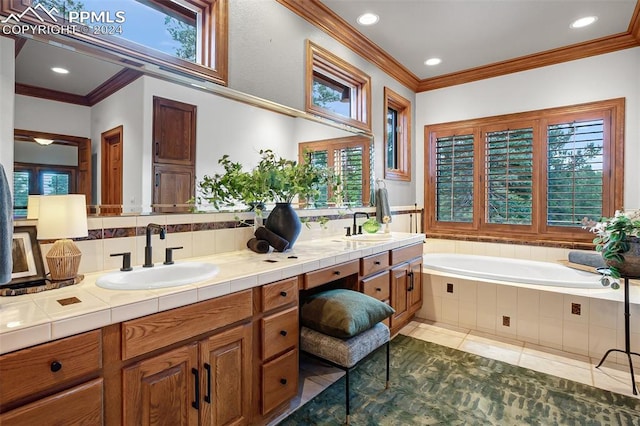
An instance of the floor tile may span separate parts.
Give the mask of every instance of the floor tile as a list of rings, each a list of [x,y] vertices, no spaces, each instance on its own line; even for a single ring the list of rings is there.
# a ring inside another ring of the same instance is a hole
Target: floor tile
[[[588,357],[583,355],[570,353],[556,349],[550,348],[528,343],[526,343],[524,348],[523,353],[541,358],[557,361],[583,368],[590,368],[592,364],[591,359]]]
[[[513,347],[516,349],[510,349],[500,345],[493,345],[489,342],[474,340],[466,338],[458,348],[460,350],[478,355],[484,357],[509,363],[517,366],[521,355],[521,348]]]
[[[420,327],[416,327],[409,335],[411,337],[422,340],[457,349],[465,338],[465,334],[457,333],[458,335],[453,334],[450,330],[446,330],[446,332],[440,331],[433,329]]]
[[[589,385],[593,385],[591,370],[587,368],[583,368],[567,363],[540,357],[525,353],[523,353],[520,358],[519,366],[570,380]]]

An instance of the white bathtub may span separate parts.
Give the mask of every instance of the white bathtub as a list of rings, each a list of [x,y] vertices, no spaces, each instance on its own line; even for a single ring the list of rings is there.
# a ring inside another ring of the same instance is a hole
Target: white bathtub
[[[600,282],[601,276],[597,274],[573,269],[555,263],[497,257],[447,253],[435,253],[423,255],[423,264],[425,268],[472,278],[480,278],[501,281],[549,286],[594,289],[604,288]]]

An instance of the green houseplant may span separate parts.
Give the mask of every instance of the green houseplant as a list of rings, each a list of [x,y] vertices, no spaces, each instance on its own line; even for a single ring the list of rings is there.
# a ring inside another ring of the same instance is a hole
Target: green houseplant
[[[640,234],[640,210],[633,210],[627,211],[617,210],[612,218],[603,218],[597,222],[587,222],[586,225],[596,236],[593,241],[596,246],[596,251],[600,252],[603,258],[609,267],[612,278],[620,278],[621,276],[632,277],[636,277],[640,276],[640,239],[638,238]]]

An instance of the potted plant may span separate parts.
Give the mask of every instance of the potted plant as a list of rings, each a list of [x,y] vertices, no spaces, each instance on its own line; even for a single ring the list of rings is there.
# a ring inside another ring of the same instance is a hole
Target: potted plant
[[[612,278],[627,277],[631,278],[640,277],[640,210],[627,211],[617,210],[612,218],[603,218],[597,222],[590,221],[584,225],[597,235],[593,241],[596,246],[596,251],[600,252],[605,262],[609,267]]]
[[[291,204],[296,197],[307,202],[320,196],[320,188],[328,186],[332,189],[333,194],[337,194],[339,179],[330,168],[317,165],[310,161],[300,162],[283,158],[277,155],[271,149],[259,151],[261,157],[257,166],[248,171],[243,170],[241,164],[230,160],[227,154],[217,161],[224,167],[224,173],[217,173],[212,176],[205,175],[197,184],[198,195],[196,201],[207,200],[213,207],[231,206],[241,203],[251,208],[261,210],[265,203],[274,202],[276,205],[267,218],[265,226],[287,240],[291,248],[301,230],[301,223]]]

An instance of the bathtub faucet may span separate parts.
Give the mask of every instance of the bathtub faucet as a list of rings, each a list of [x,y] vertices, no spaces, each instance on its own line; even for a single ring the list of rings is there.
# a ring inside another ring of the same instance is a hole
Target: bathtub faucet
[[[352,235],[362,234],[362,229],[361,227],[358,233],[358,228],[356,224],[356,219],[358,215],[366,215],[367,219],[370,217],[368,213],[364,212],[354,212],[353,215],[353,220]]]

